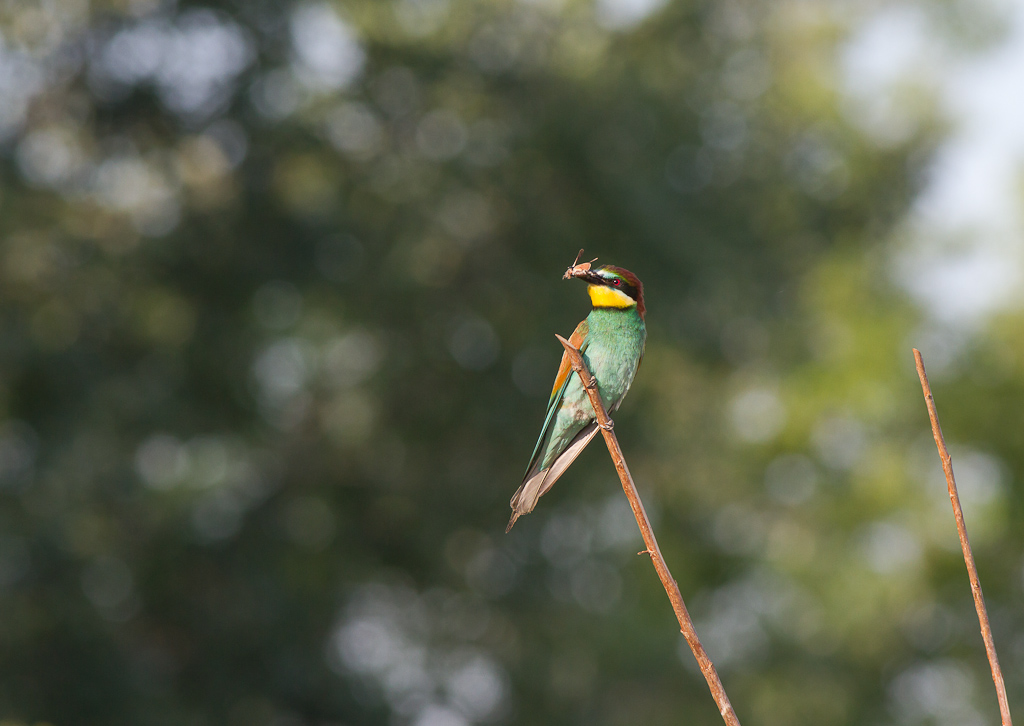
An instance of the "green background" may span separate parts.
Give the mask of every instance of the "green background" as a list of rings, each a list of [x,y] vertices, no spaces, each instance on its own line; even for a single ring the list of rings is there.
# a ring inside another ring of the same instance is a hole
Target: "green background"
[[[994,724],[998,716],[966,578],[910,350],[935,351],[934,391],[964,489],[967,517],[1013,704],[1024,703],[1020,396],[1024,387],[1024,340],[1019,313],[998,314],[950,346],[892,274],[907,232],[903,223],[946,130],[927,92],[908,88],[914,132],[881,140],[857,124],[841,88],[839,59],[853,22],[834,2],[670,2],[636,23],[615,13],[629,3],[538,0],[352,0],[302,6],[268,1],[161,4],[60,1],[0,3],[0,486],[0,718],[9,723],[468,726],[472,724],[716,724],[721,720],[681,637],[600,441],[591,446],[548,496],[506,536],[508,505],[533,447],[560,352],[554,333],[568,335],[589,310],[583,285],[559,279],[578,251],[633,270],[647,285],[647,356],[615,427],[669,563],[743,724]],[[994,31],[952,2],[931,9],[953,42],[984,44]]]

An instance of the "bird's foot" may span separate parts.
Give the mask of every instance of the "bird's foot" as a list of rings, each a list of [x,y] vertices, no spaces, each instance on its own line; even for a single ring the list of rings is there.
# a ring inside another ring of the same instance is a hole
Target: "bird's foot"
[[[602,423],[598,422],[598,426],[602,429],[608,431],[612,431],[614,427],[614,421],[610,419],[606,423]]]

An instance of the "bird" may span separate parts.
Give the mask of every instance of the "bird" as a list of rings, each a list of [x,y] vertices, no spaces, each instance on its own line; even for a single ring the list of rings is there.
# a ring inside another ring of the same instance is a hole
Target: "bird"
[[[602,402],[609,413],[618,409],[630,387],[642,360],[646,343],[645,310],[642,282],[630,271],[612,264],[591,269],[589,262],[571,267],[564,277],[585,280],[592,305],[591,313],[576,327],[568,342],[580,351],[596,381]],[[573,374],[568,353],[564,351],[550,396],[543,425],[521,485],[511,499],[512,514],[505,533],[510,531],[518,518],[534,509],[540,497],[546,494],[598,432],[598,425],[593,407],[578,375]]]

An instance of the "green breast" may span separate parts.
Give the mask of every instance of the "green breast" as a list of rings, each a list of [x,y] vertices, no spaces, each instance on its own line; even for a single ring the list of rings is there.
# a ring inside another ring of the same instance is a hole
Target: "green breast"
[[[588,343],[585,355],[591,370],[597,379],[603,402],[611,410],[616,409],[631,385],[644,350],[646,335],[644,320],[634,308],[594,308],[588,316]]]

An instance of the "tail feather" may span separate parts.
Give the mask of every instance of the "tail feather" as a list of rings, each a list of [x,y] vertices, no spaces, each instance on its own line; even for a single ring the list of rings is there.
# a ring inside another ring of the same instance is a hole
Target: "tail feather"
[[[596,422],[592,422],[577,434],[566,448],[548,468],[538,471],[526,479],[513,496],[510,502],[513,513],[505,532],[509,532],[519,516],[532,511],[540,497],[546,494],[597,433],[598,428]]]

